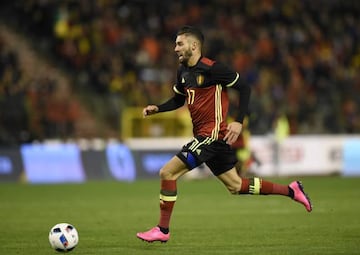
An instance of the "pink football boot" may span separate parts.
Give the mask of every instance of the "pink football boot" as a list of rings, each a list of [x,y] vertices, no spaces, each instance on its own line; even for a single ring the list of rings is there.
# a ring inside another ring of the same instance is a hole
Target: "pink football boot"
[[[163,242],[163,243],[168,241],[170,237],[170,233],[166,234],[165,234],[161,232],[159,227],[157,226],[148,231],[144,232],[137,233],[137,237],[142,240],[144,241],[151,242],[158,241]]]
[[[307,211],[310,212],[312,211],[312,205],[310,200],[307,194],[304,192],[303,187],[300,181],[293,181],[295,182],[290,183],[289,187],[294,191],[294,195],[293,200],[294,200],[304,205]]]

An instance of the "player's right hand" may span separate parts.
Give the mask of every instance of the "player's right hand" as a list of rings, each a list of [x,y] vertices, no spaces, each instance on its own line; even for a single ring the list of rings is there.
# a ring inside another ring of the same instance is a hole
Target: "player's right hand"
[[[146,116],[154,114],[158,112],[159,110],[159,108],[155,105],[150,105],[146,106],[143,110],[143,116],[146,117]]]
[[[235,121],[228,124],[227,128],[227,132],[224,138],[224,141],[226,141],[226,143],[230,145],[234,143],[238,138],[241,132],[242,128],[242,123],[238,122]]]

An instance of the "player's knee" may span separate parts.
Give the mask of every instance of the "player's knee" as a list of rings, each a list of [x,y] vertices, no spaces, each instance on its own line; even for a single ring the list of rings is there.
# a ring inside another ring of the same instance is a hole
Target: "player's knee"
[[[168,172],[165,168],[161,168],[159,172],[159,176],[161,180],[170,180],[174,177],[173,176],[169,170]]]
[[[236,188],[232,186],[231,187],[227,187],[229,192],[233,195],[235,195],[239,193],[239,190]]]
[[[228,190],[232,195],[236,195],[239,194],[240,189],[241,187],[241,183],[234,183],[236,182],[232,183],[228,185],[226,185],[226,186]]]

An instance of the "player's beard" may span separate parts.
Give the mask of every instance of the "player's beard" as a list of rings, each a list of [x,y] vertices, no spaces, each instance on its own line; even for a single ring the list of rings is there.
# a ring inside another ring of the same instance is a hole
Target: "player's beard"
[[[190,59],[193,55],[193,54],[190,48],[190,46],[187,50],[186,49],[182,55],[182,60],[180,60],[180,63],[186,66],[188,65],[189,58]]]

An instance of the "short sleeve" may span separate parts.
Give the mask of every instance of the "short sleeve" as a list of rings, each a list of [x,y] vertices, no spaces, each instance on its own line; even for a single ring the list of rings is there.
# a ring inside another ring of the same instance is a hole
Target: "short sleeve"
[[[216,62],[212,68],[212,72],[213,78],[216,82],[217,83],[222,85],[223,86],[227,87],[231,87],[238,83],[240,79],[238,78],[240,77],[238,73],[232,70],[223,64]]]

